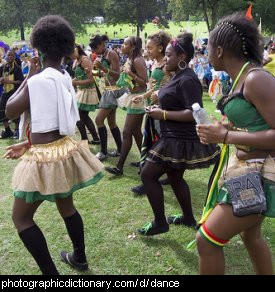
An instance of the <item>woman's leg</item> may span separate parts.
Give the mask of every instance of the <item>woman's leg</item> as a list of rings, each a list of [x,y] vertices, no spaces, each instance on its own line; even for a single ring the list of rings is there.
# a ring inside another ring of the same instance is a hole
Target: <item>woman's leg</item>
[[[103,108],[99,109],[96,119],[96,122],[100,139],[101,145],[101,152],[103,155],[107,155],[107,133],[107,128],[106,128],[104,123],[105,119],[109,116],[112,111],[111,109],[101,109]]]
[[[91,134],[94,141],[99,141],[99,138],[94,124],[92,120],[89,115],[89,113],[88,111],[84,111],[80,110],[79,112],[80,114],[80,118],[81,120],[87,128]]]
[[[183,178],[183,177],[185,170],[169,170],[167,173],[169,181],[176,196],[182,210],[183,216],[184,217],[178,218],[178,222],[171,222],[169,223],[181,224],[189,226],[195,226],[196,224],[193,213],[192,208],[191,198],[190,191],[189,187],[187,183]]]
[[[81,140],[88,140],[88,138],[86,128],[84,122],[83,124],[83,120],[82,122],[81,120],[77,122],[77,127],[79,131],[81,136]]]
[[[123,140],[121,153],[119,161],[117,165],[118,170],[123,170],[124,165],[128,155],[131,149],[133,141],[133,134],[137,135],[138,131],[141,131],[141,127],[143,118],[143,115],[133,115],[127,114],[125,125],[123,132]],[[137,146],[140,150],[141,148],[142,139],[140,145]]]
[[[121,153],[122,143],[121,133],[120,130],[117,125],[116,120],[116,109],[115,109],[111,111],[107,118],[108,120],[108,124],[114,139],[117,147],[117,152],[120,153]]]
[[[65,199],[57,199],[56,204],[60,214],[64,220],[68,233],[73,244],[74,253],[71,255],[73,260],[78,263],[83,263],[88,269],[85,251],[84,234],[84,228],[82,219],[80,215],[76,209],[73,202],[73,197],[71,196]]]
[[[242,217],[235,217],[231,206],[223,204],[224,205],[218,205],[212,212],[207,220],[205,225],[207,233],[210,238],[214,238],[214,241],[225,242],[244,231],[248,231],[255,228],[259,228],[263,219],[261,215],[253,215]],[[200,258],[200,273],[204,275],[215,275],[224,274],[225,270],[225,264],[223,248],[211,243],[199,233],[197,233],[197,245]],[[266,245],[262,244],[262,241],[258,241],[258,257],[255,263],[261,261],[266,261],[267,266],[267,270],[261,271],[271,275],[273,269],[270,269],[270,264],[271,260],[267,254],[266,249]],[[254,241],[257,237],[256,233],[252,231],[252,237]],[[259,266],[257,271],[259,271]]]
[[[27,249],[33,257],[38,265],[43,275],[57,275],[59,274],[49,252],[45,238],[43,234],[39,228],[35,223],[33,219],[35,213],[42,201],[37,202],[32,204],[29,204],[22,200],[16,198],[14,202],[12,218],[19,235],[19,236]]]
[[[141,153],[142,144],[143,140],[143,135],[141,130],[143,121],[143,115],[139,115],[139,120],[137,120],[137,123],[136,128],[133,134],[134,137],[138,148]]]
[[[261,231],[262,221],[254,226],[242,232],[241,236],[244,243],[247,249],[254,267],[254,269],[257,275],[269,275],[273,274],[272,259],[271,253],[267,245],[262,236]]]
[[[147,161],[142,169],[141,174],[141,178],[145,188],[146,193],[154,214],[156,224],[162,226],[167,226],[167,223],[165,215],[164,202],[164,198],[163,189],[159,181],[159,179],[166,171],[161,165],[152,163]]]

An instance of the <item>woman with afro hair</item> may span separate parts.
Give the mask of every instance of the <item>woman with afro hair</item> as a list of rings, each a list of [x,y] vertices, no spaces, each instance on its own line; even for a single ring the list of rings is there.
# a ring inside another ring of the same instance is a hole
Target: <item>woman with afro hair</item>
[[[36,224],[33,218],[40,205],[45,201],[55,202],[59,212],[64,220],[68,233],[73,244],[73,253],[61,252],[61,259],[74,268],[81,271],[89,269],[85,252],[83,220],[74,205],[72,194],[77,190],[98,182],[102,177],[102,165],[90,152],[87,145],[82,142],[78,143],[69,137],[75,134],[75,127],[79,117],[74,89],[69,74],[61,69],[61,58],[71,55],[74,49],[75,39],[74,33],[68,22],[61,17],[52,15],[41,18],[34,27],[31,38],[32,47],[39,51],[40,60],[36,58],[32,59],[28,76],[21,86],[10,99],[7,105],[6,114],[11,119],[17,118],[24,113],[29,112],[31,117],[27,132],[28,141],[9,147],[5,156],[9,159],[21,159],[15,170],[13,178],[13,193],[15,198],[12,218],[20,238],[37,263],[43,275],[58,275],[58,272],[49,252],[45,238],[42,232]]]

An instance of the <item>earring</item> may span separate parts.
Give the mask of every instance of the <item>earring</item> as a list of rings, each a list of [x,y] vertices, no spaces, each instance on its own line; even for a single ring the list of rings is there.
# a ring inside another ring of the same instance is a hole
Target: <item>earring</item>
[[[187,63],[185,61],[181,60],[178,64],[178,68],[183,71],[184,70],[187,68]],[[184,63],[184,67],[181,66],[181,63]]]

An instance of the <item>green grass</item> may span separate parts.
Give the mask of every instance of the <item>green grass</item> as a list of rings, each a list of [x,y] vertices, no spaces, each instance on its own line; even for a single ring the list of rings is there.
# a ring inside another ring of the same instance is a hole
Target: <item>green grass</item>
[[[107,33],[110,38],[122,38],[133,35],[132,31],[135,27],[126,24],[124,25],[108,26],[105,24],[96,26],[94,25],[86,25],[87,32],[81,35],[77,35],[77,42],[81,44],[88,45],[91,35],[96,34],[103,34]],[[179,34],[181,29],[184,29],[192,32],[195,38],[198,37],[208,37],[208,31],[205,22],[182,22],[179,24],[173,23],[175,22],[170,22],[170,28],[164,30],[168,32],[172,35],[175,36]],[[20,35],[15,30],[8,35],[0,35],[0,40],[10,45],[15,41],[20,40]],[[144,33],[147,32],[148,36],[153,33],[157,32],[161,29],[151,23],[146,25],[141,37],[144,37]],[[31,31],[26,29],[26,39],[30,39],[29,38]],[[114,36],[114,31],[118,32],[118,35]],[[120,32],[120,28],[122,28],[122,32]],[[136,35],[136,32],[133,34]]]
[[[74,195],[76,205],[84,220],[87,254],[91,269],[86,274],[103,275],[191,275],[198,274],[198,255],[196,251],[188,251],[186,246],[195,236],[195,231],[182,227],[172,226],[168,233],[152,238],[143,238],[138,235],[135,239],[127,238],[131,235],[136,234],[137,229],[153,218],[151,209],[146,197],[135,197],[130,191],[130,187],[138,185],[140,180],[136,169],[129,166],[130,162],[137,161],[139,157],[137,148],[133,147],[126,164],[124,177],[115,178],[107,174],[97,185],[81,190]],[[0,261],[1,265],[0,274],[5,275],[35,275],[40,274],[38,267],[21,242],[13,225],[11,218],[13,200],[11,186],[12,172],[17,162],[3,160],[4,148],[14,142],[10,140],[0,141]],[[73,275],[77,273],[62,263],[59,258],[59,251],[72,249],[63,221],[58,214],[55,204],[45,202],[39,209],[35,217],[37,223],[45,234],[51,254],[60,272],[67,275]],[[226,259],[226,274],[238,274],[247,275],[254,273],[246,251],[239,237],[235,237],[225,249]],[[200,218],[207,188],[207,184],[211,169],[187,171],[186,179],[191,189],[194,212],[197,219]],[[275,251],[275,221],[267,218],[264,224],[263,233],[274,255]],[[181,210],[169,186],[165,190],[165,200],[166,214],[177,214]],[[204,100],[208,112],[214,113],[214,106],[206,96]],[[118,122],[122,129],[125,117],[124,111],[118,110]],[[108,164],[115,165],[116,159],[109,159]],[[96,153],[99,148],[93,147],[91,152]],[[114,148],[113,140],[110,140],[110,148]],[[93,119],[96,114],[92,114]]]

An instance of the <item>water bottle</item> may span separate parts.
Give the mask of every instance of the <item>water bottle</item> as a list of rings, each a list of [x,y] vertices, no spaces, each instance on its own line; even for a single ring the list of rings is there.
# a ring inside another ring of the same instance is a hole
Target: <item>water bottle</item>
[[[197,103],[196,103],[192,105],[193,111],[193,116],[197,124],[212,124],[212,123],[208,115],[208,114],[204,108],[200,108],[202,107]]]

